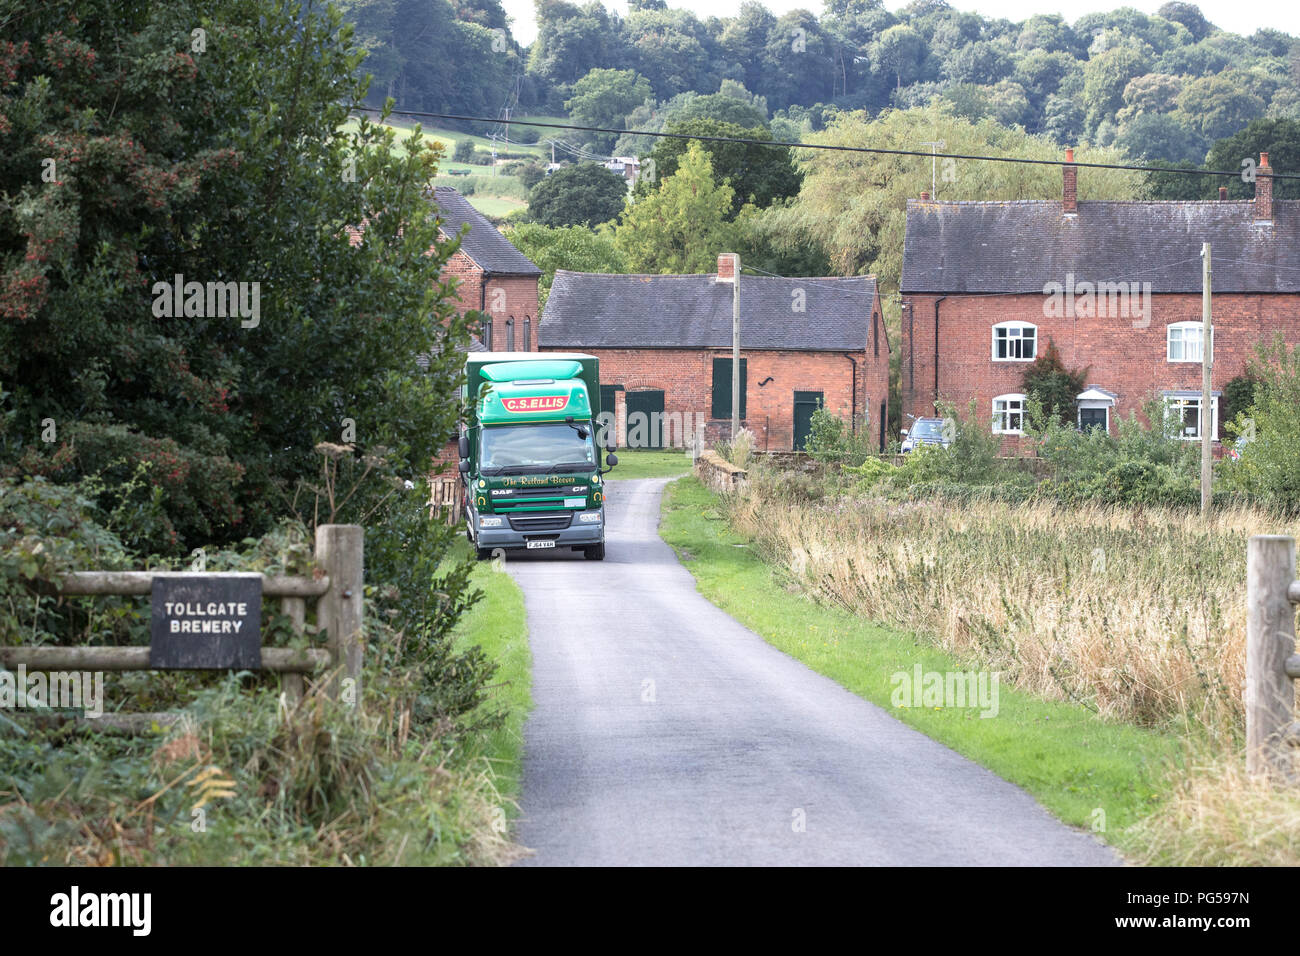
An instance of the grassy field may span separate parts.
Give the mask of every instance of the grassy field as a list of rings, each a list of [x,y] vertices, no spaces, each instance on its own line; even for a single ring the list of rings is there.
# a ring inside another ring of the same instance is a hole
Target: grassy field
[[[609,480],[620,480],[659,477],[671,477],[685,474],[691,470],[691,461],[683,450],[657,450],[627,449],[617,451],[619,463],[609,475]]]
[[[1175,735],[1102,718],[1078,703],[1045,700],[1012,688],[1000,687],[998,716],[984,720],[972,709],[893,706],[891,676],[920,664],[924,671],[969,671],[972,664],[913,634],[875,624],[845,610],[817,603],[761,559],[747,540],[730,529],[716,497],[691,477],[671,484],[665,496],[661,533],[694,575],[701,593],[774,645],[866,699],[890,709],[900,719],[1026,789],[1065,822],[1095,831],[1124,850],[1134,845],[1129,830],[1157,804],[1165,775],[1175,766],[1181,750]]]
[[[527,208],[527,201],[501,196],[486,196],[476,193],[466,197],[472,206],[484,215],[492,219],[500,219],[517,210]],[[454,185],[454,183],[444,183],[440,181],[439,185]]]
[[[468,139],[478,151],[491,151],[492,139],[460,131],[419,123],[422,135],[441,144],[444,150],[444,157],[439,166],[440,175],[435,180],[436,185],[463,189],[466,177],[446,175],[452,171],[469,174],[475,182],[474,192],[466,197],[474,207],[490,218],[499,219],[527,206],[526,192],[517,176],[493,175],[489,166],[456,162],[451,159],[457,142]],[[508,153],[543,162],[550,161],[550,148],[540,144],[522,144],[511,141]],[[398,132],[398,141],[394,149],[403,156],[407,150],[400,144],[417,124],[414,120],[408,121],[394,117],[387,125]],[[563,122],[564,117],[538,116],[526,117],[542,121]],[[356,130],[357,120],[349,120],[344,126],[344,130]],[[538,128],[538,132],[545,136],[559,131]],[[503,143],[498,142],[498,149],[504,151]],[[521,128],[511,126],[512,131]]]

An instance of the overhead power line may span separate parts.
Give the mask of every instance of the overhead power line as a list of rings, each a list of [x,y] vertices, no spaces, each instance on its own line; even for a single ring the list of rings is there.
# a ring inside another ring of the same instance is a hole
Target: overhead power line
[[[457,121],[530,126],[573,131],[666,138],[799,149],[909,156],[931,158],[931,152],[890,148],[792,142],[657,131],[620,129],[516,119],[504,120],[478,116],[393,109],[391,113],[405,116]],[[1114,169],[1147,173],[1157,172],[1186,175],[1220,176],[1238,178],[1242,170],[1208,170],[1162,166],[1089,162],[1054,160],[967,154],[942,154],[944,158],[1017,164],[1054,166],[1071,165],[1078,168]],[[1273,180],[1300,180],[1300,174],[1271,173]]]

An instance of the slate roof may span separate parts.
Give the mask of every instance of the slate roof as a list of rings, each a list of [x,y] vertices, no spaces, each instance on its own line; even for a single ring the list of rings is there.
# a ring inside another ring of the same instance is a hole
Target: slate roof
[[[442,222],[441,230],[445,236],[454,237],[465,223],[469,223],[470,231],[462,240],[460,249],[486,272],[507,275],[540,276],[542,271],[511,243],[453,187],[435,187],[435,199]]]
[[[620,275],[584,273],[557,270],[538,329],[540,346],[582,349],[607,348],[730,348],[732,341],[733,288],[729,282],[718,282],[716,275]],[[876,295],[875,277],[787,278],[746,276],[741,283],[742,345],[746,350],[862,351],[867,347],[869,326]],[[802,290],[804,311],[794,310],[798,290]]]
[[[1079,201],[1077,217],[1063,217],[1059,201],[958,202],[908,200],[901,290],[905,293],[1042,293],[1045,282],[1065,282],[1068,272],[1078,281],[1150,281],[1153,293],[1200,293],[1202,277],[1201,244],[1212,243],[1212,286],[1215,293],[1300,293],[1300,201],[1276,201],[1272,225],[1254,221],[1254,203],[1248,200],[1183,202]]]

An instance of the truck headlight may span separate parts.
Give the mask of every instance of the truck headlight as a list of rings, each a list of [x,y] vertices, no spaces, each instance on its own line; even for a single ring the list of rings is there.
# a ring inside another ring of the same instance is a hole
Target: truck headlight
[[[479,521],[480,527],[500,527],[502,524],[502,518],[498,516],[480,516]]]
[[[587,523],[596,523],[602,521],[602,514],[599,510],[592,512],[582,512],[579,516],[579,521]]]

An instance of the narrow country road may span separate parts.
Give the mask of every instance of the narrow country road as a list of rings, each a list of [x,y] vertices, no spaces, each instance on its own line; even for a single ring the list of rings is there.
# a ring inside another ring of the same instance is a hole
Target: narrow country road
[[[610,486],[608,556],[599,564],[563,554],[512,558],[507,567],[524,591],[533,659],[534,710],[527,721],[519,841],[537,852],[524,863],[535,865],[1109,865],[1121,862],[1106,846],[1056,821],[1026,793],[914,730],[772,647],[696,593],[693,578],[657,534],[663,479],[614,481]]]

